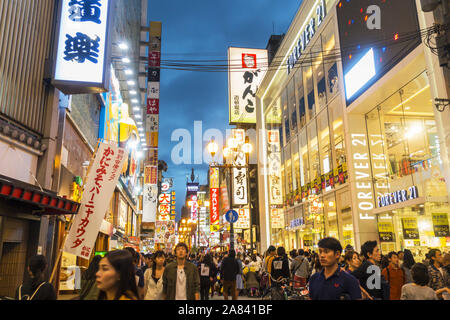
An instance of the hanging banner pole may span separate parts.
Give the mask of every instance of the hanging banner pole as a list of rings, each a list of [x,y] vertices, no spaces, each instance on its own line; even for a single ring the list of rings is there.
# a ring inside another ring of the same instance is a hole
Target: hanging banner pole
[[[53,268],[49,282],[51,283],[52,282],[58,268],[59,264],[60,261],[63,254],[63,250],[68,234],[68,230],[70,230],[72,226],[74,218],[73,214],[70,219],[69,224],[67,230],[64,231],[64,238],[60,247],[58,251],[58,255]],[[99,145],[101,141],[100,138],[97,142],[97,144],[93,154],[92,154],[90,159],[88,168],[84,177],[83,176],[83,180],[82,197],[84,193],[85,183],[86,179],[89,174],[92,167],[93,161],[94,158],[98,150]]]

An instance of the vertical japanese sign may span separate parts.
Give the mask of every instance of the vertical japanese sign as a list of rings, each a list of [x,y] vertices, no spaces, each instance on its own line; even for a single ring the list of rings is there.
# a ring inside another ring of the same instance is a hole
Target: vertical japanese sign
[[[173,178],[163,178],[161,184],[161,192],[166,194],[171,197],[170,198],[170,203],[168,203],[168,207],[164,210],[165,212],[169,211],[169,219],[174,222],[176,214],[175,208],[176,210],[176,193],[173,189]]]
[[[152,222],[156,222],[157,201],[158,194],[157,196],[158,191],[157,184],[157,167],[149,166],[145,166],[144,171],[144,176],[143,199],[143,209],[142,222],[147,223]]]
[[[220,197],[219,206],[220,210],[219,210],[222,215],[225,215],[226,212],[230,210],[230,206],[228,192],[227,184],[225,180],[223,180],[220,184]]]
[[[61,0],[60,4],[58,34],[57,32],[53,78],[52,81],[55,87],[67,94],[95,93],[108,91],[110,64],[109,47],[110,47],[108,34],[111,7],[110,0]]]
[[[283,205],[282,193],[281,170],[281,163],[280,140],[280,132],[277,130],[267,130],[267,139],[268,161],[268,172],[269,194],[269,201],[270,205]]]
[[[161,42],[162,26],[161,22],[150,22],[150,42],[148,62],[148,78],[147,97],[146,122],[147,146],[151,149],[158,149],[159,121],[160,95],[160,76],[161,54]]]
[[[285,225],[284,220],[284,214],[282,209],[274,208],[272,208],[271,211],[271,223],[272,229],[283,229]]]
[[[170,219],[171,221],[175,221],[176,217],[176,191],[171,191],[171,206]]]
[[[219,168],[211,168],[210,171],[210,229],[212,233],[218,231],[220,214],[219,213]]]
[[[191,213],[191,219],[195,221],[198,219],[198,208],[199,210],[198,203],[198,196],[196,195],[191,195],[190,201]]]
[[[65,243],[64,251],[85,259],[89,259],[107,209],[115,187],[116,186],[125,160],[128,156],[127,152],[117,146],[100,143],[90,169],[85,185],[79,213],[76,217]]]
[[[233,168],[233,205],[245,205],[248,203],[247,184],[247,168]],[[242,149],[242,147],[245,142],[245,130],[241,129],[236,129],[232,131],[233,138],[237,146],[237,150],[233,156],[233,166],[246,166],[246,156]]]
[[[171,201],[171,193],[166,192],[168,193],[161,193],[159,196],[159,215],[157,220],[160,221],[170,221]]]
[[[238,229],[250,229],[250,212],[249,208],[245,208],[236,210],[238,212],[239,216],[238,220],[234,225],[235,228]]]
[[[148,73],[147,102],[145,119],[146,137],[146,144],[149,149],[146,161],[146,174],[144,184],[143,213],[143,218],[142,222],[156,222],[159,201],[158,196],[158,145],[159,123],[159,100],[161,49],[161,22],[150,22],[150,45],[148,55]]]
[[[268,68],[268,54],[267,50],[257,49],[251,49],[237,48],[229,47],[228,53],[229,105],[229,120],[230,124],[247,123],[256,124],[256,93],[262,80],[264,77]]]

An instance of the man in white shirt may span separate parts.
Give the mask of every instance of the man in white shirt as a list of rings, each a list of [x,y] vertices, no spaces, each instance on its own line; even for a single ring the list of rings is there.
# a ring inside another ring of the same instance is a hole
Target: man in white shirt
[[[176,260],[166,266],[163,276],[163,300],[200,300],[200,279],[198,270],[196,266],[186,260],[188,250],[186,244],[180,242],[175,248]]]

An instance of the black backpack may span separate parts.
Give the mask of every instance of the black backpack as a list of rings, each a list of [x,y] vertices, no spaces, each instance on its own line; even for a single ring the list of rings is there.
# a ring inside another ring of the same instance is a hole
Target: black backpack
[[[22,293],[21,291],[23,286],[22,284],[19,288],[18,297],[19,300],[33,300],[34,296],[36,295],[39,290],[46,282],[42,282],[37,288],[31,296],[29,295],[23,295],[22,297]]]

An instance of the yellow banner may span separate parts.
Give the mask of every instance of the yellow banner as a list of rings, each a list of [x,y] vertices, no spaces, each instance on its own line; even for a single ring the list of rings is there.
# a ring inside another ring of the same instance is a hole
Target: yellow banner
[[[448,214],[446,213],[432,213],[432,217],[434,232],[436,237],[448,237],[450,236],[449,227]]]
[[[378,230],[380,233],[385,232],[394,232],[394,230],[392,222],[378,222]]]

